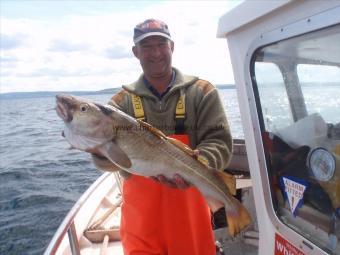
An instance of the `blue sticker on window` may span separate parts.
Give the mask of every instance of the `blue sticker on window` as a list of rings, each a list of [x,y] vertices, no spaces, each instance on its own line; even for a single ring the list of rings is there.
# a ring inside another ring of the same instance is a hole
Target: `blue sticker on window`
[[[301,207],[303,203],[303,199],[304,193],[308,186],[308,182],[304,180],[292,177],[285,176],[281,176],[283,177],[280,177],[280,184],[284,193],[285,198],[287,199],[289,203],[290,209],[293,215],[296,216],[297,210],[297,209]]]

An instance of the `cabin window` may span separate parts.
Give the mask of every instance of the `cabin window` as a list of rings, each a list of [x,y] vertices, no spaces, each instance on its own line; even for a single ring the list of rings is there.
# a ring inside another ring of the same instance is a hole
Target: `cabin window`
[[[261,98],[268,98],[264,103],[263,101],[262,109],[264,122],[266,129],[272,131],[277,130],[285,126],[287,122],[292,124],[293,122],[290,112],[289,105],[283,77],[277,65],[273,63],[260,62],[256,62],[255,65],[256,81],[257,79],[258,91]],[[275,103],[276,107],[271,106]]]
[[[339,107],[340,97],[334,96],[329,96],[335,93],[339,93],[340,73],[340,67],[336,66],[321,65],[311,64],[298,64],[297,67],[297,72],[301,85],[303,93],[306,97],[305,99],[306,103],[306,107],[309,114],[317,113],[321,114],[326,122],[329,123],[335,122],[336,123],[340,123],[340,111],[334,111],[334,107]],[[324,100],[325,97],[329,100]]]
[[[263,47],[255,51],[251,63],[251,74],[261,129],[267,169],[269,177],[274,210],[281,222],[318,246],[327,252],[333,254],[340,254],[340,42],[340,25],[330,27],[283,40]]]

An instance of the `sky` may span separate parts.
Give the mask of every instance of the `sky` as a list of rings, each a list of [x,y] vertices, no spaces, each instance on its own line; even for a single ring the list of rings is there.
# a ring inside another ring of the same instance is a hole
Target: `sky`
[[[149,18],[161,19],[168,24],[175,46],[173,57],[173,66],[178,68],[185,73],[198,76],[215,84],[232,84],[234,81],[226,39],[216,38],[218,21],[221,16],[241,2],[236,0],[202,1],[159,1],[153,0],[149,1],[87,0],[0,0],[0,93],[38,91],[66,91],[87,90],[94,91],[109,88],[120,87],[124,84],[132,83],[138,78],[142,71],[138,61],[131,53],[133,29],[136,24]]]

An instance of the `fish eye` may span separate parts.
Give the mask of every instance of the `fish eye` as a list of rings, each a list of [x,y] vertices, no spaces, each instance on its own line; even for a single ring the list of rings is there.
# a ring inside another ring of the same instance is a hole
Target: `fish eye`
[[[88,109],[89,108],[87,104],[84,104],[80,106],[80,111],[82,112],[86,112]]]

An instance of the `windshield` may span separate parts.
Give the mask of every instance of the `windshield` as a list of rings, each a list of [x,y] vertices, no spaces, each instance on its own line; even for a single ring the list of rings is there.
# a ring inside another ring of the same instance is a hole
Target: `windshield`
[[[273,200],[273,206],[278,217],[282,222],[314,243],[324,250],[333,254],[340,254],[340,122],[340,25],[331,27],[305,34],[268,45],[257,50],[253,55],[251,66],[254,91],[256,98],[269,179],[271,180],[271,189]]]

